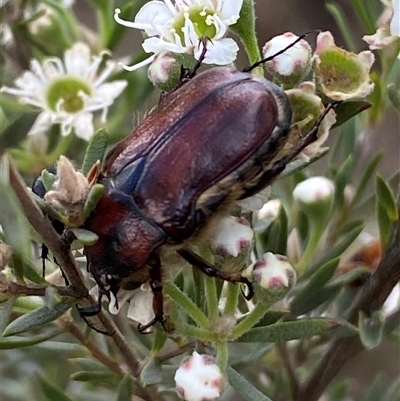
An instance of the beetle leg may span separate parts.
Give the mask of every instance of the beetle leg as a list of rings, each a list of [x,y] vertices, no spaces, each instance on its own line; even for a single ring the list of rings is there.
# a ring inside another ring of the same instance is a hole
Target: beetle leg
[[[188,249],[180,249],[176,252],[192,265],[197,268],[205,274],[210,277],[215,277],[227,281],[234,283],[244,283],[248,288],[248,294],[244,295],[246,299],[250,300],[254,294],[253,287],[251,283],[247,278],[242,276],[240,272],[232,273],[227,273],[219,270],[214,266],[209,263],[192,251]]]
[[[153,305],[154,317],[151,321],[144,325],[138,324],[138,332],[143,333],[149,328],[158,322],[163,324],[165,320],[163,314],[164,314],[163,307],[162,281],[161,274],[161,265],[159,257],[154,257],[147,263],[150,267],[150,286],[154,296],[153,299]]]

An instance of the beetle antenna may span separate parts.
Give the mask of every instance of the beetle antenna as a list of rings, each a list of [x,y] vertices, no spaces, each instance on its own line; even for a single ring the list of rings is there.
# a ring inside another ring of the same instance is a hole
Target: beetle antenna
[[[284,48],[280,50],[274,54],[263,59],[255,63],[250,66],[243,69],[243,72],[249,72],[251,71],[260,65],[264,64],[265,63],[284,53],[284,52],[292,47],[311,33],[318,32],[320,32],[320,30],[311,30],[301,35],[294,41]]]

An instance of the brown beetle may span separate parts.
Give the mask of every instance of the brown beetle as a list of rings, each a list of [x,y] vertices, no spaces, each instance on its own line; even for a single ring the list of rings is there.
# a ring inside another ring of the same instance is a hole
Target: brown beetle
[[[139,285],[149,280],[155,295],[155,320],[162,320],[161,272],[158,254],[160,247],[174,245],[182,257],[211,275],[237,282],[248,282],[239,275],[232,276],[219,272],[192,252],[187,243],[196,239],[212,219],[228,209],[233,202],[250,196],[267,186],[275,175],[268,167],[274,157],[286,141],[291,123],[292,114],[289,101],[283,90],[268,80],[226,67],[216,67],[201,73],[164,98],[161,102],[128,137],[121,142],[109,153],[99,180],[105,187],[105,192],[85,226],[100,237],[93,246],[84,247],[89,268],[103,292],[106,287],[115,294],[125,281]],[[83,314],[90,315],[98,310],[83,310]]]

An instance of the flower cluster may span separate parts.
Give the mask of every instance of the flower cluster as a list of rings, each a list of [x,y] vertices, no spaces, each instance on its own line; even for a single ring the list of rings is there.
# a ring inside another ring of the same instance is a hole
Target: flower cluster
[[[121,10],[116,9],[114,18],[117,22],[127,27],[143,30],[148,37],[144,41],[142,46],[146,53],[154,53],[143,62],[130,67],[124,66],[127,70],[132,71],[152,62],[160,52],[184,53],[191,54],[198,60],[203,51],[202,38],[207,40],[207,50],[203,62],[207,64],[225,65],[234,61],[239,48],[233,39],[225,37],[229,26],[235,24],[239,18],[239,14],[242,7],[243,0],[174,0],[166,0],[162,1],[151,1],[145,4],[136,16],[134,22],[125,21],[119,17]]]

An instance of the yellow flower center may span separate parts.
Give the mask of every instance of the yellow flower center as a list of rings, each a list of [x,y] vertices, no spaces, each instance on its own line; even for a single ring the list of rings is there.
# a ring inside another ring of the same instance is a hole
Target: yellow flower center
[[[84,101],[81,94],[82,92],[88,95],[91,95],[91,87],[77,77],[63,77],[55,80],[50,84],[47,90],[47,104],[53,111],[57,111],[57,106],[62,99],[62,109],[69,113],[76,113],[82,110],[84,106]]]
[[[172,27],[180,37],[183,45],[185,43],[184,38],[184,32],[185,20],[187,17],[192,21],[196,34],[200,37],[206,37],[212,39],[217,33],[215,25],[212,22],[212,16],[216,14],[214,11],[208,8],[200,6],[195,6],[186,11],[182,12],[176,16]]]

